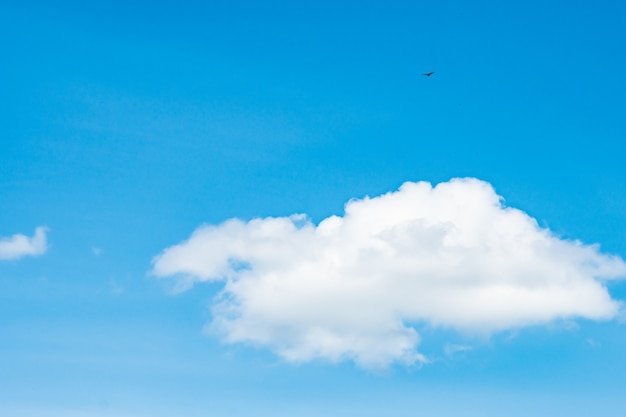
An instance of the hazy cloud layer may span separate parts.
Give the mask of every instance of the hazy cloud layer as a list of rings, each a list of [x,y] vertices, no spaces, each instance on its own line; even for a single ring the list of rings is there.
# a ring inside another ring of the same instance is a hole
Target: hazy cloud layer
[[[303,215],[245,221],[233,219],[217,226],[207,225],[199,227],[188,240],[165,250],[152,261],[155,276],[174,278],[179,290],[184,290],[201,281],[224,281],[224,289],[212,307],[213,318],[209,328],[228,343],[246,342],[270,348],[289,361],[306,361],[318,358],[337,360],[350,359],[365,367],[385,366],[395,361],[409,363],[426,360],[417,351],[420,338],[413,326],[418,323],[483,333],[545,323],[564,318],[611,319],[619,313],[621,303],[612,299],[601,280],[626,276],[626,264],[619,257],[601,254],[598,247],[557,238],[522,211],[502,206],[502,200],[488,183],[473,179],[456,179],[433,187],[428,182],[406,183],[397,191],[377,197],[349,201],[343,217],[331,216],[315,226]]]
[[[0,238],[0,260],[12,260],[21,258],[25,256],[37,256],[46,252],[47,248],[47,243],[46,236],[47,228],[43,227],[36,228],[34,236],[30,238],[22,234],[16,234],[7,238]]]

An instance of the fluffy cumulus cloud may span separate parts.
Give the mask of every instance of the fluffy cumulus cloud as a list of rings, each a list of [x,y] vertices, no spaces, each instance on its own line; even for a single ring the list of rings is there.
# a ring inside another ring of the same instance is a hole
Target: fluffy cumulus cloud
[[[16,234],[7,238],[0,238],[0,260],[12,260],[21,258],[25,256],[37,256],[46,252],[47,248],[47,241],[46,236],[47,228],[43,227],[36,228],[34,237],[29,237],[22,234]]]
[[[610,320],[620,312],[620,302],[611,298],[604,284],[605,280],[626,276],[626,265],[621,258],[600,253],[598,246],[558,238],[522,211],[505,206],[490,184],[469,177],[438,184],[406,182],[399,190],[376,197],[349,201],[342,216],[332,216],[315,225],[302,215],[244,221],[233,219],[218,225],[202,225],[186,241],[166,249],[153,260],[153,275],[174,279],[179,290],[186,290],[199,281],[222,281],[224,287],[212,306],[212,318],[208,328],[228,343],[246,343],[268,347],[287,360],[299,362],[319,358],[337,361],[348,359],[366,367],[384,367],[393,362],[413,363],[427,360],[417,350],[421,338],[415,329],[421,325],[438,326],[482,334],[546,323],[558,319],[586,318],[592,320]]]

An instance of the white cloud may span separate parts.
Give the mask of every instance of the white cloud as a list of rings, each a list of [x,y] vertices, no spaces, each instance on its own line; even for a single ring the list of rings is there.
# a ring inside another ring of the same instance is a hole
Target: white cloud
[[[46,233],[48,229],[45,226],[36,228],[34,236],[30,238],[21,234],[16,234],[8,238],[0,238],[0,260],[9,260],[18,259],[25,256],[37,256],[46,252],[47,246]]]
[[[600,253],[598,246],[559,239],[522,211],[502,206],[502,200],[488,183],[469,178],[452,180],[433,187],[427,182],[405,183],[398,191],[347,203],[343,217],[331,216],[315,226],[303,215],[245,221],[231,219],[218,226],[208,225],[199,227],[188,240],[166,249],[153,260],[153,275],[174,278],[179,290],[185,290],[202,281],[223,281],[224,288],[212,307],[213,318],[208,327],[227,343],[249,343],[270,348],[286,360],[299,362],[320,358],[336,361],[348,359],[366,367],[383,367],[393,362],[413,363],[426,360],[417,350],[420,339],[414,325],[430,325],[486,334],[497,331],[547,323],[557,319],[584,318],[594,320],[611,319],[619,313],[621,303],[611,298],[602,280],[626,276],[626,265],[621,258]]]
[[[444,346],[444,353],[448,356],[452,356],[458,353],[465,352],[469,351],[473,349],[471,346],[466,345],[452,344],[449,343]]]

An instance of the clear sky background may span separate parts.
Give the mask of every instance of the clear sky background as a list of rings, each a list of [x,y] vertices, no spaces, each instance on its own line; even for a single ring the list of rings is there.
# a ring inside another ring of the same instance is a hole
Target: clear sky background
[[[314,226],[331,215],[342,216],[346,202],[395,191],[406,181],[446,182],[456,177],[474,177],[491,184],[507,206],[523,210],[556,238],[600,245],[600,252],[626,258],[626,81],[626,5],[617,1],[570,1],[296,2],[282,1],[61,2],[7,1],[0,3],[0,298],[0,414],[18,416],[381,416],[623,416],[626,334],[623,310],[604,321],[575,313],[529,326],[512,326],[487,334],[412,322],[422,340],[417,349],[428,361],[371,369],[347,357],[289,362],[269,344],[231,343],[205,330],[215,315],[215,301],[225,286],[223,281],[199,282],[185,292],[175,292],[177,277],[161,279],[153,272],[155,256],[187,239],[200,225],[305,213]],[[626,282],[594,279],[617,303],[626,299]]]

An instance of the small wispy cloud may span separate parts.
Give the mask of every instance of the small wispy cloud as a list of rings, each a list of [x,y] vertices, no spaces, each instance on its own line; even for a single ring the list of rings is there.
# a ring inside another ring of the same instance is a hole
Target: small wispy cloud
[[[108,287],[111,295],[120,295],[124,293],[125,291],[125,287],[119,283],[118,282],[115,278],[111,277],[108,281]]]
[[[42,226],[43,227],[37,227],[33,237],[29,237],[22,234],[14,234],[12,237],[0,238],[0,260],[13,260],[21,258],[25,256],[38,256],[44,254],[47,249],[47,244],[46,233],[48,229]]]
[[[446,356],[452,356],[459,353],[469,351],[473,349],[472,346],[467,345],[453,344],[448,343],[444,347],[444,352]]]
[[[188,240],[166,249],[153,260],[153,275],[174,279],[176,288],[183,291],[202,281],[224,281],[224,288],[212,307],[212,320],[207,328],[227,343],[249,343],[270,348],[287,361],[301,362],[320,358],[332,361],[350,360],[369,368],[384,367],[393,362],[410,363],[426,361],[417,349],[421,338],[413,322],[473,333],[487,334],[579,318],[605,320],[614,318],[620,310],[620,302],[611,298],[604,280],[626,276],[626,265],[620,257],[600,253],[599,246],[560,239],[521,210],[505,206],[489,183],[466,177],[433,186],[428,182],[406,183],[396,192],[347,202],[343,216],[332,216],[315,225],[303,215],[242,221],[234,218],[219,225],[200,226]]]

